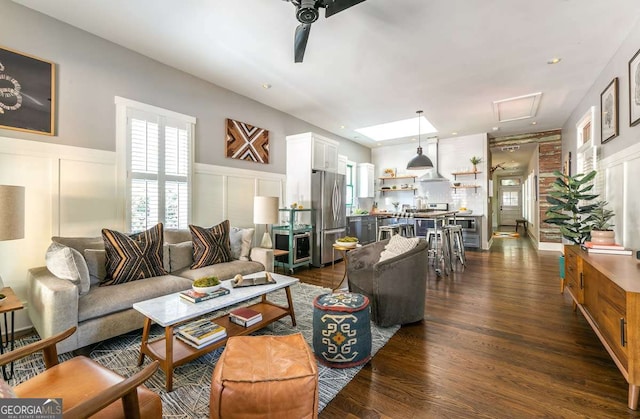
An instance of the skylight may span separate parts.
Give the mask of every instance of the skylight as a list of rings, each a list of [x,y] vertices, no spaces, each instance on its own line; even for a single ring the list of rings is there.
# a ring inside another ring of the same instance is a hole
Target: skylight
[[[421,134],[435,133],[438,130],[422,115],[419,125],[416,117],[414,117],[409,119],[386,123],[368,127],[356,129],[356,131],[376,141],[382,141],[413,136],[418,136],[418,126],[420,125]]]

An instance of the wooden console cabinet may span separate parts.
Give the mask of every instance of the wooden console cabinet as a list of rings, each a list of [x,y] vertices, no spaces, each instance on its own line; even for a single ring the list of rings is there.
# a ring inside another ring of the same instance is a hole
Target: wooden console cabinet
[[[634,257],[615,255],[590,254],[576,245],[566,245],[565,250],[565,277],[566,287],[574,301],[574,309],[579,308],[626,379],[629,384],[628,397],[628,405],[630,409],[637,410],[640,391],[640,264]]]

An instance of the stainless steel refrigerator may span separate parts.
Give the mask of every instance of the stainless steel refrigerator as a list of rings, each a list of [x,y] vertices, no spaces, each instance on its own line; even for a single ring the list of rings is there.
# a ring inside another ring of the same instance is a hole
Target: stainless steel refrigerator
[[[345,203],[346,193],[345,176],[340,174],[317,170],[313,170],[311,180],[311,206],[315,209],[314,232],[312,259],[312,266],[319,267],[332,262],[334,253],[336,258],[340,258],[340,252],[333,252],[332,246],[336,239],[346,235],[346,210]]]

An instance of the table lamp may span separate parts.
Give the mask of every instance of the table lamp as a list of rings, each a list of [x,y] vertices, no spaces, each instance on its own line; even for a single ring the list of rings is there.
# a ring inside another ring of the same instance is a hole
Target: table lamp
[[[279,198],[277,197],[263,196],[254,196],[254,224],[266,224],[266,229],[261,242],[260,247],[265,248],[272,248],[273,244],[268,229],[269,225],[278,222],[278,208]]]
[[[21,186],[0,185],[0,241],[19,239],[24,238],[24,218],[25,196],[25,188]],[[0,289],[4,288],[4,284],[0,275]]]

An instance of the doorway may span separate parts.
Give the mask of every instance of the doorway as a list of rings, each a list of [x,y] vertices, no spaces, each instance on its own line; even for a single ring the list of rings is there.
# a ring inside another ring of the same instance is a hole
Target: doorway
[[[498,226],[516,226],[516,219],[522,217],[522,181],[521,177],[499,177],[498,198]]]

